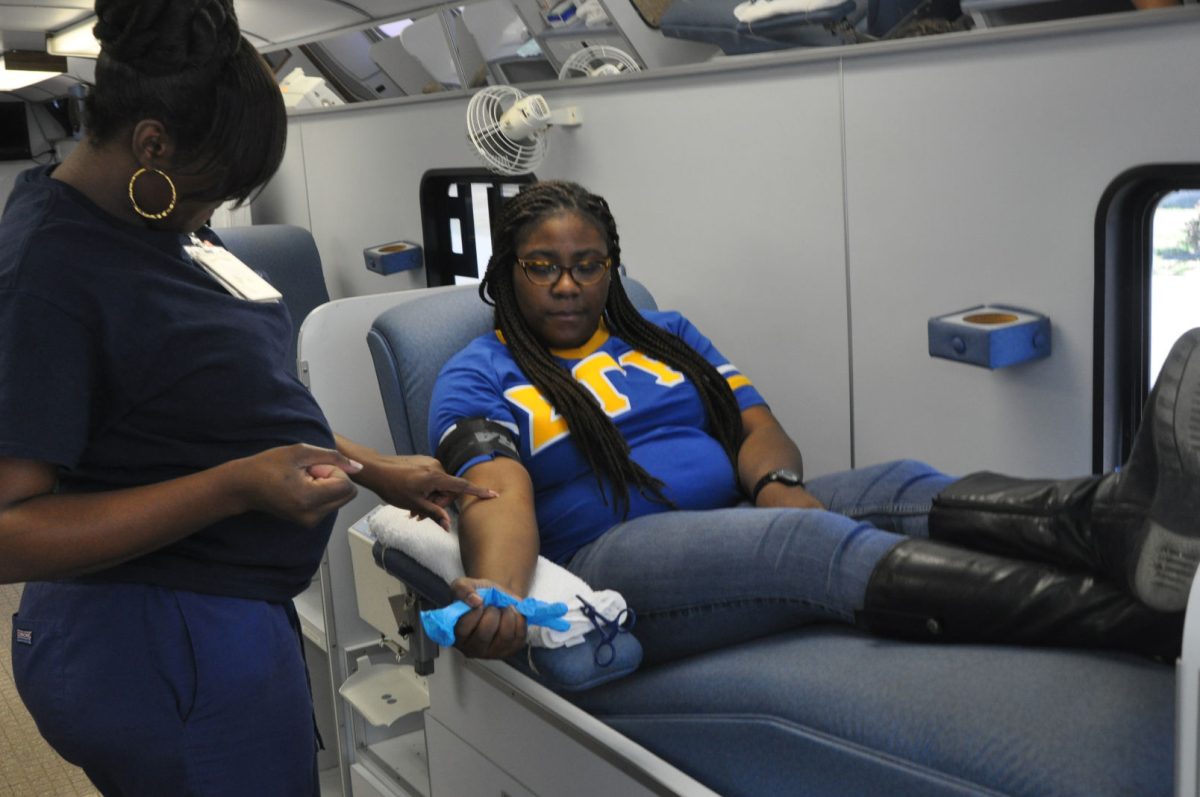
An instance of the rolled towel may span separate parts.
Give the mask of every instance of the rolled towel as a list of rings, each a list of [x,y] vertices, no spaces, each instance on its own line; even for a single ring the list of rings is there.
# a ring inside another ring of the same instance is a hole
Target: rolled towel
[[[527,626],[527,641],[533,646],[546,648],[569,647],[582,643],[586,634],[597,627],[584,611],[583,600],[607,620],[615,620],[627,606],[621,594],[611,590],[594,590],[576,575],[539,555],[528,596],[548,604],[565,603],[568,611],[560,618],[567,624],[555,623],[559,628],[531,624]],[[368,525],[372,534],[386,546],[402,551],[448,582],[464,576],[457,532],[447,532],[432,520],[412,518],[408,511],[390,506],[380,506],[368,516]]]

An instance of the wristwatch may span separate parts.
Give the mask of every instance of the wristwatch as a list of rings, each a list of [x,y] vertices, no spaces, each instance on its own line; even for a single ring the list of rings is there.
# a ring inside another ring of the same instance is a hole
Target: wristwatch
[[[770,470],[755,485],[751,494],[751,502],[756,503],[758,495],[768,484],[778,482],[792,487],[797,486],[804,488],[804,483],[801,474],[794,470],[786,468]]]

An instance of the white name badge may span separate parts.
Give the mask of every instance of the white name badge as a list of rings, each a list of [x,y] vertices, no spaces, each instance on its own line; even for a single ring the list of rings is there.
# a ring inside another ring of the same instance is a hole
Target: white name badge
[[[226,249],[201,243],[184,247],[185,252],[208,273],[216,279],[230,294],[249,301],[264,302],[279,301],[283,295],[268,282]]]

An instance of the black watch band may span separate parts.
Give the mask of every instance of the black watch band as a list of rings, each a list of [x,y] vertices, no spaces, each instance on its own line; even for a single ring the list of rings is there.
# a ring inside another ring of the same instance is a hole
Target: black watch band
[[[805,487],[801,474],[791,469],[785,468],[770,470],[758,480],[751,492],[751,502],[756,503],[759,493],[769,484],[778,482],[790,486]]]

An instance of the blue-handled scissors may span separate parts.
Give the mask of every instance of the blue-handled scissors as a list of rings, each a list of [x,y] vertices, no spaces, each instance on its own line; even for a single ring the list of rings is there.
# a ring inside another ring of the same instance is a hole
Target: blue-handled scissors
[[[597,610],[581,596],[576,595],[581,605],[581,611],[599,633],[601,638],[597,644],[594,653],[594,660],[597,665],[603,667],[609,666],[616,658],[615,646],[613,641],[619,633],[627,632],[633,627],[637,617],[631,608],[625,607],[612,619],[607,618]]]

